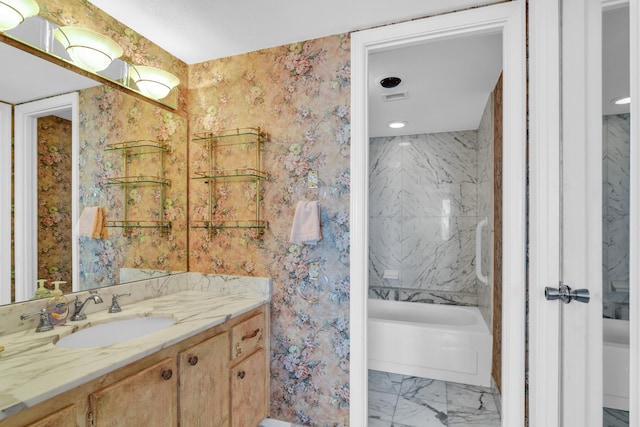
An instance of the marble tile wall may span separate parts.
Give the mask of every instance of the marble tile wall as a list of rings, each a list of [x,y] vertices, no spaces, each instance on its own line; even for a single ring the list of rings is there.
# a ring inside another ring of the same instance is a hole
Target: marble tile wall
[[[480,306],[487,323],[491,325],[492,289],[484,285],[479,293],[475,273],[475,227],[481,217],[488,217],[490,222],[483,232],[483,273],[492,275],[493,185],[493,99],[490,95],[478,130],[391,137],[371,138],[370,145],[369,208],[370,212],[369,297],[417,302]]]
[[[629,319],[629,169],[630,114],[625,114],[604,116],[603,121],[603,304],[604,317]]]
[[[410,300],[425,302],[452,302],[454,298],[464,300],[466,304],[477,305],[474,263],[475,240],[475,227],[477,219],[478,141],[476,130],[393,137],[372,138],[370,142],[370,174],[369,178],[370,224],[370,251],[369,274],[370,296],[398,298],[402,295],[412,296]],[[428,295],[443,295],[434,299]],[[397,278],[393,277],[393,272],[398,272]]]

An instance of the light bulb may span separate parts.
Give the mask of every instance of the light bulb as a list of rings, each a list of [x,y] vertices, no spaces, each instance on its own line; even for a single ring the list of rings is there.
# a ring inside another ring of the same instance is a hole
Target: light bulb
[[[64,47],[74,63],[80,67],[95,72],[102,71],[108,67],[114,59],[118,58],[123,54],[123,50],[116,42],[105,36],[88,29],[77,27],[61,27],[54,30],[54,36]]]
[[[131,66],[131,70],[130,75],[132,79],[136,84],[140,92],[147,97],[157,100],[165,98],[175,86],[177,86],[180,82],[178,78],[172,74],[163,70],[154,67],[146,66]]]
[[[0,31],[7,31],[21,24],[26,18],[37,15],[39,11],[39,7],[35,0],[0,0]]]

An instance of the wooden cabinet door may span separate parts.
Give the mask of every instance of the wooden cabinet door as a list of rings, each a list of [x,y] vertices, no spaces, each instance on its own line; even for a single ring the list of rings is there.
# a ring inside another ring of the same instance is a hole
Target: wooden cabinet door
[[[229,425],[229,382],[228,378],[229,334],[225,332],[206,340],[184,351],[179,354],[179,418],[181,427],[217,427]]]
[[[90,409],[95,427],[122,427],[139,426],[172,427],[177,425],[177,376],[175,372],[175,363],[173,358],[167,358],[133,375],[89,395]]]
[[[265,350],[261,349],[231,369],[231,415],[232,427],[256,427],[267,416],[267,406],[266,385],[268,380],[267,375]]]
[[[76,416],[76,410],[75,405],[70,405],[40,420],[30,424],[26,427],[77,427]]]

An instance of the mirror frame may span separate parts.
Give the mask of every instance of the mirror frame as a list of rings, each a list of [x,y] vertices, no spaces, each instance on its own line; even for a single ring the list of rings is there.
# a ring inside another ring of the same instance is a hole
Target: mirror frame
[[[12,202],[11,198],[12,142],[12,109],[11,105],[0,102],[0,305],[11,303],[11,221],[12,215],[11,208]]]
[[[37,119],[54,113],[58,111],[71,109],[72,123],[72,219],[73,232],[72,241],[72,279],[73,291],[77,290],[79,275],[79,246],[75,226],[78,216],[79,200],[79,97],[76,92],[18,105],[15,108],[14,120],[15,124],[15,193],[23,196],[15,198],[15,249],[15,302],[26,301],[32,297],[37,287],[36,282],[38,274],[38,187],[37,172],[38,168],[37,155]]]

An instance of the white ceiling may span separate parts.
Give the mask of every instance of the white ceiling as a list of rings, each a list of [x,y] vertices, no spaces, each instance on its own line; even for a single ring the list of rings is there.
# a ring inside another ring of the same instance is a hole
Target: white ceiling
[[[187,63],[191,64],[305,40],[353,31],[488,3],[493,0],[397,0],[392,3],[380,0],[333,0],[300,2],[292,0],[217,2],[195,0],[88,0],[93,4]],[[421,133],[438,130],[476,129],[489,94],[495,84],[501,68],[501,49],[498,36],[487,38],[441,42],[374,55],[371,75],[374,79],[389,72],[401,74],[404,78],[403,88],[410,94],[407,100],[383,103],[379,95],[380,87],[371,86],[371,136],[391,135],[384,123],[392,119],[401,119],[410,123],[401,133]]]
[[[364,0],[312,2],[303,6],[292,0],[276,0],[268,1],[242,0],[222,4],[201,0],[89,0],[108,13],[186,62],[193,63],[379,25],[487,3],[492,0],[397,0],[392,7],[380,0]],[[372,55],[370,88],[371,134],[377,136],[390,135],[386,123],[391,120],[405,120],[410,125],[396,134],[405,134],[476,128],[487,99],[500,71],[501,47],[497,35],[435,42]],[[66,71],[27,55],[10,62],[20,64],[20,69],[0,67],[0,100],[15,104],[95,85],[94,81]],[[603,107],[605,114],[613,113],[608,100],[628,91],[628,55],[628,29],[624,24],[629,9],[617,9],[606,13],[604,21],[604,82]],[[397,74],[404,80],[401,86],[392,90],[380,88],[377,81],[388,74]],[[407,91],[407,100],[382,102],[382,92]],[[5,59],[20,53],[7,46],[0,46],[0,57]]]
[[[192,64],[276,46],[398,22],[414,18],[491,3],[496,0],[395,0],[391,2],[384,0],[338,0],[308,1],[292,0],[246,0],[224,1],[198,0],[88,0],[93,4],[187,63]]]
[[[494,88],[502,69],[501,34],[488,35],[464,37],[428,43],[372,54],[369,59],[369,134],[375,137],[477,129],[490,93]],[[395,88],[385,89],[379,84],[380,80],[388,76],[402,77],[403,82]],[[388,123],[395,120],[406,121],[407,125],[399,130],[389,128]],[[405,93],[407,98],[385,101],[385,95]]]

